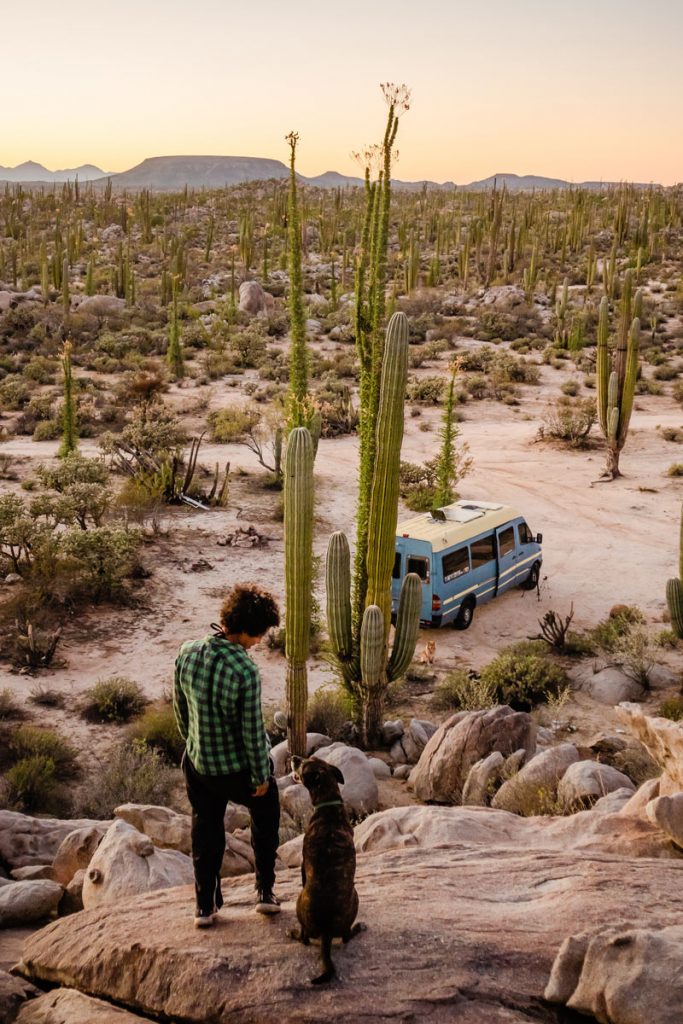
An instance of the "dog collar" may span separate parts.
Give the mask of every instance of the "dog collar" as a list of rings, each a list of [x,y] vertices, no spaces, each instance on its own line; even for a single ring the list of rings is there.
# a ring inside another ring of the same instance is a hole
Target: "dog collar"
[[[322,802],[314,806],[314,810],[324,807],[329,806],[343,806],[343,800],[332,800],[328,801]]]

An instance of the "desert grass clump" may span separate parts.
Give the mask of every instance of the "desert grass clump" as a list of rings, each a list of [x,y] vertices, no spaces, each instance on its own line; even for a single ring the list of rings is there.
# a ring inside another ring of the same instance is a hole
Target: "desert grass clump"
[[[76,750],[61,734],[54,730],[25,725],[15,730],[10,734],[7,744],[9,757],[14,764],[25,759],[41,757],[52,762],[55,776],[61,779],[75,778],[79,773]]]
[[[683,720],[683,696],[676,696],[663,701],[660,705],[657,711],[658,716],[663,717],[676,722]]]
[[[98,682],[86,692],[83,713],[84,717],[90,721],[113,723],[124,723],[141,714],[148,702],[140,685],[134,681],[122,676],[114,676]]]
[[[185,748],[185,742],[179,732],[174,712],[170,705],[147,707],[132,729],[132,739],[143,742],[151,749],[159,752],[170,764],[179,765]]]
[[[111,817],[115,808],[124,803],[145,803],[164,806],[168,804],[175,781],[175,773],[158,750],[152,749],[142,740],[124,741],[117,747],[89,778],[87,794],[81,802],[79,813],[99,819],[106,819]]]
[[[435,688],[431,700],[431,705],[434,710],[441,711],[471,711],[491,708],[497,705],[495,686],[490,682],[484,681],[479,677],[464,670],[459,669],[450,673],[439,682]]]
[[[353,703],[348,693],[338,685],[319,689],[309,698],[307,710],[307,731],[323,733],[334,740],[341,739],[344,733],[344,728],[353,717]]]
[[[28,700],[33,704],[41,707],[63,709],[66,702],[64,693],[48,685],[38,683],[31,690]]]
[[[23,813],[65,813],[69,807],[64,788],[57,780],[54,760],[44,755],[34,755],[18,760],[4,775],[3,801],[9,809],[17,810]]]
[[[19,720],[26,718],[26,711],[18,701],[14,693],[11,689],[6,687],[0,690],[0,721]]]

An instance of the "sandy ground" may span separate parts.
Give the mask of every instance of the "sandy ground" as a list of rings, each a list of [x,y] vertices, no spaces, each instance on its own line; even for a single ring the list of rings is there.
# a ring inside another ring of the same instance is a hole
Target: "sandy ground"
[[[544,560],[540,595],[515,589],[476,611],[472,627],[465,633],[445,628],[437,633],[436,667],[442,671],[458,666],[479,668],[506,644],[536,633],[539,618],[549,608],[565,615],[573,603],[576,627],[593,625],[616,603],[638,604],[651,623],[663,623],[665,579],[677,573],[678,521],[683,485],[664,473],[678,457],[678,446],[664,440],[656,426],[680,426],[683,416],[679,406],[666,396],[638,397],[622,459],[623,479],[591,485],[600,475],[605,460],[596,429],[594,450],[574,451],[535,441],[547,404],[557,399],[561,383],[577,371],[543,366],[541,387],[521,387],[521,405],[513,408],[494,401],[467,402],[460,431],[473,459],[473,469],[461,485],[461,496],[504,502],[520,509],[534,532],[542,531]],[[222,592],[237,580],[257,580],[284,596],[282,526],[273,513],[279,496],[253,486],[261,471],[253,455],[241,445],[203,445],[200,461],[209,466],[218,461],[248,470],[250,484],[236,476],[228,509],[208,512],[172,510],[165,521],[171,531],[151,544],[143,559],[153,575],[145,586],[146,609],[96,609],[67,626],[60,652],[65,664],[43,677],[54,687],[76,696],[99,679],[120,673],[138,680],[152,698],[160,696],[171,683],[176,650],[183,640],[205,634],[217,615]],[[323,557],[329,533],[342,528],[353,538],[357,472],[357,440],[348,438],[321,441],[316,466],[316,552]],[[418,418],[407,417],[402,458],[417,462],[433,457],[438,447],[439,408],[428,408]],[[272,705],[283,702],[285,660],[263,644],[253,653],[262,670],[264,701]],[[255,549],[220,547],[216,541],[236,527],[252,524],[270,538],[266,547]],[[0,445],[0,451],[37,462],[54,456],[56,443],[17,438]],[[0,683],[26,696],[36,681],[2,668]],[[310,659],[310,689],[333,679],[329,666],[319,658]],[[191,381],[170,392],[169,401],[188,406],[202,393]],[[240,398],[235,390],[212,385],[212,407]],[[96,442],[82,442],[82,452],[96,454]],[[421,373],[444,372],[443,364],[433,364]]]

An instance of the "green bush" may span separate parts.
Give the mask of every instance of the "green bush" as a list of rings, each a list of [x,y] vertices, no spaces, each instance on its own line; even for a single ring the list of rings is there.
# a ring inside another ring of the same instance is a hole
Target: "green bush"
[[[613,651],[620,638],[626,634],[634,624],[639,624],[643,622],[643,615],[636,606],[614,605],[607,617],[596,625],[587,635],[595,647],[607,652]]]
[[[536,705],[546,700],[549,695],[557,695],[561,689],[568,685],[568,678],[563,668],[546,657],[533,654],[520,655],[514,651],[504,651],[484,668],[480,674],[482,682],[490,687],[496,698],[497,703],[506,704],[517,710],[530,710]]]
[[[6,772],[5,779],[8,805],[23,812],[47,812],[59,809],[63,806],[63,799],[55,774],[55,762],[44,755],[33,755],[19,760]]]
[[[461,668],[450,673],[436,685],[432,696],[431,705],[437,711],[477,710],[491,708],[497,705],[495,687],[490,683],[469,674]]]
[[[683,696],[676,696],[663,702],[659,707],[657,714],[660,716],[676,722],[683,720]]]
[[[208,417],[208,423],[211,433],[211,440],[217,443],[228,443],[241,440],[245,435],[255,427],[261,417],[258,410],[240,406],[230,406],[210,413]]]
[[[168,762],[179,766],[185,747],[185,742],[179,732],[172,706],[166,705],[162,707],[150,707],[145,710],[133,730],[132,735],[134,739],[142,741],[150,748],[159,751]]]
[[[143,538],[140,529],[127,529],[119,527],[103,526],[87,530],[73,529],[64,534],[62,542],[63,552],[74,560],[74,573],[93,600],[110,600],[121,596],[123,592],[123,581],[132,575],[139,565],[138,552]]]
[[[87,797],[82,800],[79,813],[88,816],[105,819],[111,817],[115,808],[124,803],[146,803],[167,806],[175,780],[174,770],[170,768],[159,751],[150,748],[143,740],[125,741],[114,750],[90,777]]]
[[[86,692],[83,713],[88,720],[100,722],[123,723],[141,714],[148,702],[139,684],[124,677],[115,676],[98,682]]]
[[[309,697],[307,711],[307,730],[311,732],[318,732],[326,735],[334,740],[340,738],[345,724],[354,717],[352,703],[349,695],[339,687],[320,688]]]
[[[42,757],[50,760],[53,764],[55,775],[61,779],[72,778],[78,774],[77,752],[60,734],[52,730],[26,725],[18,728],[10,735],[8,744],[10,758],[15,763],[24,759],[29,759],[35,757]]]
[[[32,435],[32,440],[36,442],[48,441],[57,439],[61,434],[61,423],[57,420],[40,420],[35,426]]]

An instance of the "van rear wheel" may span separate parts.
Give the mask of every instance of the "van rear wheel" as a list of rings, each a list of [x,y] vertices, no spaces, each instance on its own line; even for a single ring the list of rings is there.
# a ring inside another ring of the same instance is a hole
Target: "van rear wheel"
[[[468,629],[472,622],[474,614],[475,602],[473,598],[467,598],[462,604],[453,624],[455,629],[464,630]]]
[[[523,590],[533,590],[537,588],[540,576],[540,564],[535,561],[527,577],[520,585]]]

